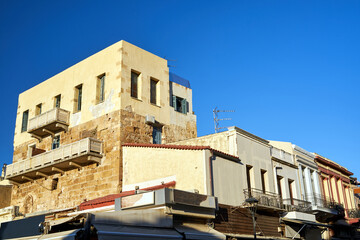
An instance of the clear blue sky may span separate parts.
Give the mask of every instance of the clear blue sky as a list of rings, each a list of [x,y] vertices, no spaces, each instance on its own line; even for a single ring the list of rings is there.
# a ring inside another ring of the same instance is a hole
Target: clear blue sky
[[[221,116],[232,117],[231,121],[223,122],[222,126],[237,126],[266,139],[292,142],[312,152],[316,152],[341,164],[360,177],[359,145],[360,125],[360,1],[252,1],[177,1],[173,0],[155,1],[35,1],[21,1],[1,0],[0,5],[0,73],[3,89],[0,98],[2,105],[0,122],[2,129],[0,137],[1,164],[12,162],[13,140],[18,94],[56,74],[87,57],[122,39],[162,57],[176,60],[171,71],[191,81],[194,107],[198,120],[198,136],[214,133],[212,113],[213,108],[232,109],[237,112]]]

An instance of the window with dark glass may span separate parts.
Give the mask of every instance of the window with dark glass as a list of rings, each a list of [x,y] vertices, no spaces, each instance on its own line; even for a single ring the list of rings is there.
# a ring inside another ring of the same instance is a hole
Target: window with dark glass
[[[139,74],[133,71],[131,73],[131,97],[138,98],[138,84]]]
[[[97,87],[96,102],[99,103],[103,102],[105,99],[105,74],[101,75],[97,78]]]
[[[27,110],[23,112],[22,123],[21,132],[23,132],[27,131],[28,121],[28,119],[29,111]]]
[[[251,174],[252,166],[247,165],[246,168],[246,169],[247,185],[249,193],[250,195],[251,193]]]
[[[54,107],[59,108],[60,108],[61,100],[61,95],[58,95],[54,97]]]
[[[52,148],[50,149],[55,149],[60,147],[60,135],[56,135],[58,136],[54,136],[52,143]]]
[[[75,87],[75,105],[74,112],[76,112],[81,111],[82,103],[82,85],[78,85],[80,86]]]
[[[288,181],[289,191],[291,204],[294,205],[293,192],[293,183],[294,181],[290,179],[288,179]]]
[[[160,127],[155,127],[154,125],[153,130],[153,143],[156,144],[161,144],[161,142],[162,128]]]
[[[150,102],[154,104],[157,104],[157,87],[158,81],[154,79],[151,79],[150,82]]]
[[[175,110],[175,111],[186,114],[189,110],[188,109],[188,101],[187,103],[186,99],[173,95],[173,106]]]
[[[262,190],[264,194],[266,191],[266,170],[261,169],[261,176]]]
[[[277,181],[278,193],[281,199],[282,199],[282,193],[281,182],[283,178],[284,177],[278,176],[277,177]]]

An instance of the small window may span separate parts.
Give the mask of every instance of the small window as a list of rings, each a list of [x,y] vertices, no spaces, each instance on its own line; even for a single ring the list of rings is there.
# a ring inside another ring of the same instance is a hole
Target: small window
[[[175,110],[175,111],[186,114],[188,111],[188,101],[187,103],[186,99],[176,96],[173,95],[173,106]]]
[[[153,144],[161,144],[161,142],[162,128],[160,127],[155,127],[154,125],[153,130]]]
[[[263,193],[266,193],[266,172],[268,171],[261,169],[261,177],[262,189]]]
[[[60,135],[56,135],[58,136],[54,136],[52,143],[52,145],[51,149],[55,149],[59,148],[60,144]]]
[[[289,192],[291,204],[294,205],[293,190],[293,185],[294,181],[290,179],[288,179]]]
[[[277,180],[278,194],[282,200],[283,196],[282,195],[282,187],[280,186],[282,186],[281,182],[282,182],[283,177],[279,176],[277,176]]]
[[[41,114],[42,110],[42,104],[41,103],[37,105],[36,104],[35,114],[36,116]]]
[[[58,95],[54,97],[54,107],[56,108],[60,108],[61,100],[61,95]]]
[[[131,75],[131,97],[138,98],[138,85],[139,73],[133,72],[132,70]]]
[[[249,193],[249,198],[251,195],[251,190],[252,186],[251,185],[251,175],[252,169],[253,167],[248,165],[247,164],[246,169],[247,185]]]
[[[21,132],[25,132],[27,131],[28,121],[28,117],[29,111],[27,110],[23,112],[22,123]]]
[[[157,104],[157,90],[158,80],[152,79],[150,79],[150,102],[154,104]]]
[[[58,178],[54,178],[52,181],[51,190],[56,190],[58,185]]]
[[[82,85],[78,85],[80,86],[75,87],[75,99],[74,104],[75,102],[74,108],[74,112],[78,112],[81,111],[82,103]]]
[[[103,102],[105,99],[105,74],[103,74],[97,77],[97,83],[96,88],[97,86],[96,98],[96,102],[99,103]]]

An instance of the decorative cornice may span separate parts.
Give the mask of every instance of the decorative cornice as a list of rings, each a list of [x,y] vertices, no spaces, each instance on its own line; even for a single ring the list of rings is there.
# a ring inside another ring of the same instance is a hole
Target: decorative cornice
[[[353,174],[353,173],[349,171],[345,168],[341,166],[336,163],[326,159],[323,157],[317,154],[316,153],[315,160],[315,161],[323,164],[327,166],[329,166],[335,169],[348,176],[354,175]]]
[[[297,167],[296,165],[285,161],[277,158],[276,157],[272,157],[272,160],[276,162],[280,163],[293,168],[296,169],[298,169],[298,165]]]
[[[293,149],[313,159],[315,158],[315,154],[312,153],[294,144],[292,144]]]
[[[269,145],[269,141],[266,140],[257,136],[246,131],[235,126],[233,126],[228,128],[229,131],[234,130],[236,130],[236,132],[241,134],[258,141],[264,144]]]

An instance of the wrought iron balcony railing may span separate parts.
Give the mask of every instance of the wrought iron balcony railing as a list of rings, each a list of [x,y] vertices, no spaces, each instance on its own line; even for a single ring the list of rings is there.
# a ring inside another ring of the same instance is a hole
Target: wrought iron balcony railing
[[[252,197],[258,200],[258,206],[263,206],[273,208],[282,209],[282,202],[280,197],[281,196],[275,193],[265,191],[265,192],[259,189],[256,189],[252,188],[250,189],[244,189],[245,200],[251,197]]]
[[[314,195],[307,195],[306,197],[307,201],[311,202],[313,206],[314,205],[320,207],[328,208],[333,209],[334,209],[340,206],[342,207],[342,204],[340,203],[338,203],[331,199],[322,195],[316,194],[312,194]]]
[[[292,211],[306,212],[310,212],[312,208],[311,206],[311,202],[306,201],[298,199],[293,198],[291,199],[283,199],[283,205],[285,210],[289,212]]]

